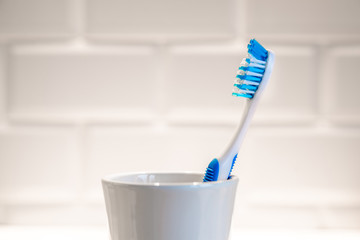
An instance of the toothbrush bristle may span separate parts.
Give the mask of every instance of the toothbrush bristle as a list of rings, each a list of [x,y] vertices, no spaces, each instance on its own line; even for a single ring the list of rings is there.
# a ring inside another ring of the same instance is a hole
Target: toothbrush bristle
[[[256,92],[260,83],[261,83],[262,78],[265,71],[266,63],[268,56],[268,51],[260,44],[253,38],[248,45],[248,57],[243,59],[239,68],[236,78],[232,95],[241,97],[252,98]]]

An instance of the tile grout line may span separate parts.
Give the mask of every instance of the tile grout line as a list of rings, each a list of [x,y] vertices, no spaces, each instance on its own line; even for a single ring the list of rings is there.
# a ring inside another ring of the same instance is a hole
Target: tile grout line
[[[87,138],[88,126],[84,123],[77,123],[76,126],[77,149],[77,163],[76,167],[79,174],[78,181],[79,179],[79,181],[76,188],[77,189],[77,193],[75,197],[75,204],[80,203],[86,200],[85,191],[85,178],[86,174],[87,158],[88,154],[86,154],[87,146]]]
[[[2,101],[3,101],[2,105],[1,114],[3,118],[3,123],[2,125],[6,128],[10,126],[9,116],[10,108],[10,96],[9,92],[10,88],[11,70],[11,55],[10,53],[11,49],[11,45],[9,44],[4,45],[3,54],[4,55],[2,58],[3,63],[2,67],[3,67],[2,71],[3,69],[2,77],[1,75],[2,80],[0,80],[2,85],[0,90],[2,91],[3,97]]]
[[[245,39],[248,37],[247,20],[247,10],[246,12],[248,1],[246,0],[242,0],[244,1],[235,1],[235,8],[238,10],[234,10],[235,18],[234,17],[235,22],[236,34],[237,38],[243,39],[244,37]]]
[[[322,124],[326,123],[326,118],[325,120],[323,115],[324,111],[324,92],[325,90],[323,82],[323,74],[326,69],[326,64],[324,61],[324,51],[323,46],[316,45],[315,47],[314,45],[315,55],[314,54],[315,62],[315,82],[316,80],[315,89],[316,96],[314,97],[315,107],[316,123],[316,127],[321,127]]]
[[[0,125],[1,127],[5,127],[7,124],[6,114],[7,96],[6,85],[7,71],[7,63],[6,61],[7,59],[5,55],[5,46],[1,46],[0,49],[0,74],[0,97],[1,95],[0,104]]]
[[[329,72],[333,67],[329,58],[329,52],[332,46],[328,45],[317,45],[316,51],[317,73],[317,113],[317,127],[327,129],[332,128],[330,119],[328,118],[329,104],[328,106],[330,90],[327,81],[329,81],[330,76]]]
[[[72,24],[74,28],[76,39],[79,39],[84,40],[84,35],[86,31],[86,8],[87,4],[85,0],[73,0],[75,1],[71,1],[71,16]]]
[[[169,46],[166,42],[157,44],[155,47],[156,55],[156,61],[154,65],[155,69],[155,82],[153,87],[154,97],[154,104],[155,118],[153,124],[156,126],[164,126],[168,124],[166,120],[166,103],[167,98],[166,85],[166,79],[168,76],[168,71],[169,63],[168,65],[169,55]]]

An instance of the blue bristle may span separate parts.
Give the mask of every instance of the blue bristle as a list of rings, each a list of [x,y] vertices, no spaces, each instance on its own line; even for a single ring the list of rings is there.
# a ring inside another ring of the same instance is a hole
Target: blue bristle
[[[262,73],[260,74],[264,73],[265,70],[260,68],[254,67],[246,67],[242,66],[238,68],[240,69],[238,70],[249,71],[257,73]]]
[[[252,98],[253,96],[253,94],[238,93],[232,93],[233,96],[242,97],[248,98]]]
[[[253,91],[257,90],[258,86],[243,84],[234,84],[234,86],[240,89],[244,90],[248,90]]]
[[[258,42],[253,38],[248,45],[248,52],[250,57],[245,59],[245,61],[239,68],[240,72],[237,74],[236,78],[243,80],[245,80],[249,82],[260,83],[262,79],[262,76],[252,76],[258,74],[264,75],[265,69],[265,63],[268,57],[268,51]],[[245,91],[255,91],[259,88],[250,84],[246,85],[242,83],[236,82],[234,85],[235,89],[232,95],[237,96],[248,98],[252,99],[255,93],[250,93]],[[255,74],[247,74],[250,72]]]
[[[248,45],[248,51],[251,55],[260,60],[265,61],[266,61],[268,55],[268,51],[260,44],[254,39],[252,39]]]
[[[269,52],[259,43],[258,43],[256,39],[251,39],[250,42],[250,44],[255,46],[262,52],[267,54]]]
[[[260,77],[245,75],[237,75],[236,77],[241,79],[242,80],[247,80],[251,81],[260,82],[261,80],[261,78]]]
[[[258,87],[256,86],[243,84],[238,88],[245,90],[257,90]]]

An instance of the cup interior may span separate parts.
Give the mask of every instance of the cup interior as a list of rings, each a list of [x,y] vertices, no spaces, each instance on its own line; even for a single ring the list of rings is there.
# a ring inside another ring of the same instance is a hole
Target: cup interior
[[[102,181],[115,184],[122,184],[145,185],[153,185],[157,186],[164,185],[190,185],[209,184],[207,183],[203,183],[203,179],[204,175],[203,173],[130,173],[126,174],[115,174],[104,177]],[[223,181],[219,181],[217,182],[211,182],[211,184],[225,182]],[[233,178],[227,181],[234,180],[234,176]]]

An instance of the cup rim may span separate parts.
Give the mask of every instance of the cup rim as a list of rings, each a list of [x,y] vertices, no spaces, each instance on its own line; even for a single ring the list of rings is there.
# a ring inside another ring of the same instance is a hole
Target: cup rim
[[[158,182],[152,183],[130,182],[121,182],[112,178],[118,177],[122,177],[135,175],[148,174],[160,175],[164,174],[171,174],[194,175],[204,175],[204,173],[198,172],[185,171],[181,172],[147,172],[137,172],[117,173],[109,174],[105,176],[101,179],[102,183],[105,184],[126,186],[160,187],[185,187],[183,186],[190,187],[208,187],[227,184],[233,184],[238,182],[238,177],[235,175],[231,175],[231,179],[211,182],[182,182],[176,183],[172,182],[156,183]]]

